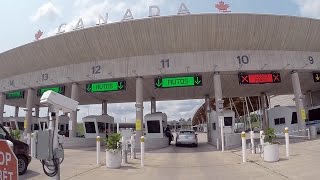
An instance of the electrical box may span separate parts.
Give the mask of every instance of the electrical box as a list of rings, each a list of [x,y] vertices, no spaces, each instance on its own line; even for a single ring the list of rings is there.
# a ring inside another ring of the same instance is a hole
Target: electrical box
[[[35,158],[41,160],[51,160],[53,156],[53,135],[53,131],[49,129],[47,129],[47,130],[35,132]]]

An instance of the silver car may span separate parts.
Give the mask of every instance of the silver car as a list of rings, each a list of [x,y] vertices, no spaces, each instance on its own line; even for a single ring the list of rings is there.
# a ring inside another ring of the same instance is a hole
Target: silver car
[[[195,147],[199,146],[198,145],[198,141],[197,134],[196,135],[195,131],[191,130],[181,130],[177,133],[176,142],[176,146],[183,145],[191,145]]]

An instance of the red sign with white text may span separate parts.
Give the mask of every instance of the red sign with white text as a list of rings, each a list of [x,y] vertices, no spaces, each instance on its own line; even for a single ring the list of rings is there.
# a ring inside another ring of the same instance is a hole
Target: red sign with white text
[[[13,151],[9,146],[6,141],[7,140],[0,140],[0,179],[3,180],[18,180],[18,168],[17,159]]]
[[[249,74],[245,74],[241,73],[240,75],[239,73],[239,83],[242,84],[257,84],[274,83],[280,83],[281,81],[280,73],[269,73]]]

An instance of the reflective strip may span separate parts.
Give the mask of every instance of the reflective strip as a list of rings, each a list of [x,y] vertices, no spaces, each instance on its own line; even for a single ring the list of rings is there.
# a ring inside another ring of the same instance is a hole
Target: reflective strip
[[[246,134],[245,133],[241,133],[241,137],[244,138],[246,137]]]

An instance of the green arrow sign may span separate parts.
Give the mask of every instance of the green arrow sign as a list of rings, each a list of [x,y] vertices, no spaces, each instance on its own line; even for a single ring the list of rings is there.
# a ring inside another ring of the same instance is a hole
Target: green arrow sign
[[[198,86],[202,86],[202,77],[197,75],[193,76],[189,76],[175,77],[162,77],[156,78],[154,82],[155,88],[166,88],[183,87],[189,87]]]
[[[18,91],[14,91],[6,93],[6,99],[17,99],[24,98],[24,91],[22,90]]]
[[[38,96],[42,96],[44,92],[49,91],[47,90],[51,90],[57,93],[64,95],[65,91],[65,87],[63,86],[57,86],[55,87],[46,87],[38,89],[37,94]]]
[[[126,81],[115,81],[111,82],[103,82],[87,84],[86,87],[86,92],[92,93],[99,92],[103,92],[116,91],[125,90],[126,88]]]

